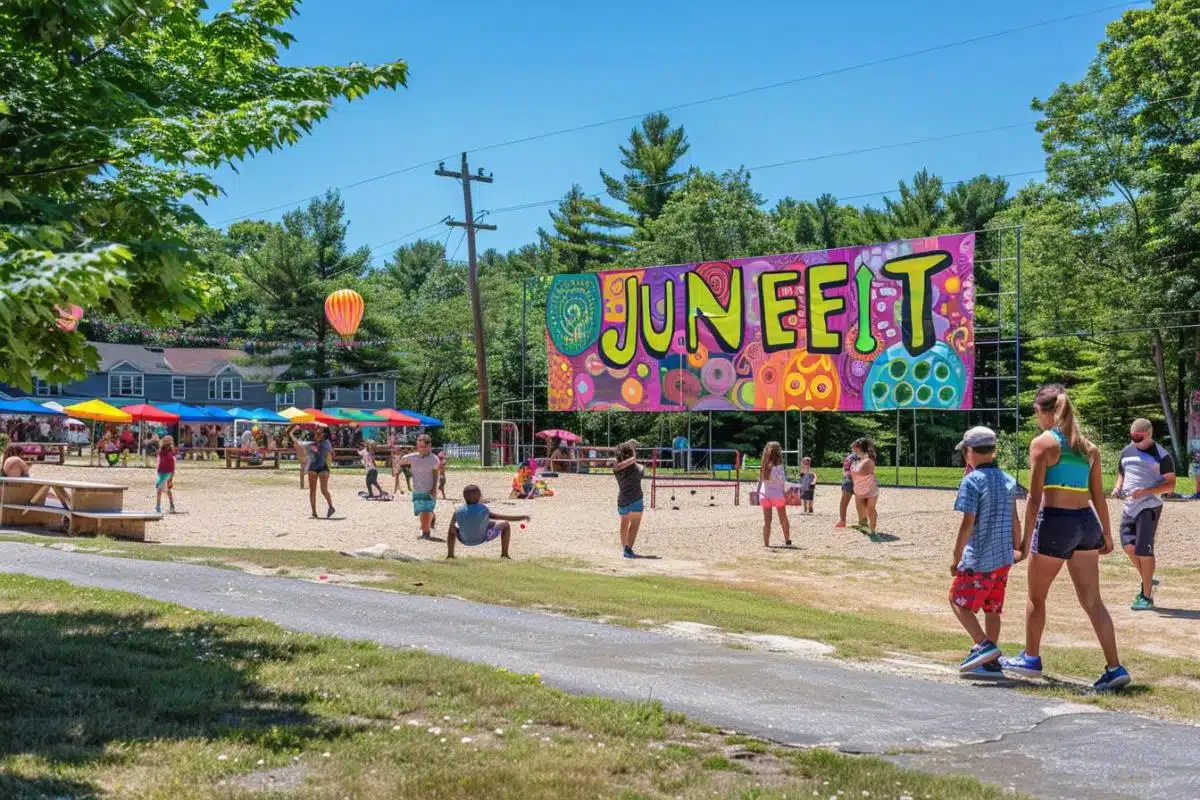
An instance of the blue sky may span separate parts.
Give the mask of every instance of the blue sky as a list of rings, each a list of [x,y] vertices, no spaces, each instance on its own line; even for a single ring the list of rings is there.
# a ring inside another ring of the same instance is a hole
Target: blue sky
[[[284,58],[294,64],[374,63],[404,57],[411,69],[408,88],[342,104],[298,146],[259,156],[217,176],[227,194],[201,211],[214,224],[413,164],[511,139],[642,112],[1098,8],[1104,0],[1013,0],[993,2],[846,0],[835,2],[744,0],[734,3],[610,0],[599,15],[594,4],[534,1],[445,4],[388,0],[307,0],[289,30],[299,39]],[[843,197],[889,189],[924,166],[948,180],[1037,169],[1044,161],[1029,101],[1081,76],[1117,9],[949,50],[673,112],[693,144],[686,163],[713,170],[758,165],[1025,121],[1028,127],[752,172],[754,185],[770,205],[785,195],[807,200],[825,191]],[[494,209],[559,197],[576,181],[590,191],[600,191],[599,169],[620,172],[618,148],[634,123],[623,122],[539,141],[481,152],[470,160],[495,174],[495,184],[476,186],[476,209]],[[344,191],[352,244],[376,246],[449,215],[462,216],[461,187],[422,168]],[[548,225],[548,206],[492,215],[499,232],[479,234],[480,248],[508,249],[533,240],[538,227]],[[423,235],[446,239],[444,225]],[[460,240],[457,230],[448,241],[452,252]],[[879,196],[849,202],[881,204]],[[280,209],[256,217],[279,218]],[[376,253],[380,262],[394,247]]]

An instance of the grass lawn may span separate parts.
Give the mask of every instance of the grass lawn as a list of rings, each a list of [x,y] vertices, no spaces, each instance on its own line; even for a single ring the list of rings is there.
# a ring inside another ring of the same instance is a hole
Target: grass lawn
[[[75,588],[62,582],[0,575],[0,795],[6,799],[114,797],[146,798],[287,797],[558,799],[860,797],[941,799],[1014,797],[968,778],[935,777],[904,771],[878,760],[788,749],[703,727],[654,703],[629,703],[566,695],[530,677],[417,652],[291,633],[269,623],[223,617],[108,591]]]
[[[818,608],[719,583],[661,576],[625,577],[592,573],[568,562],[467,559],[411,563],[346,557],[325,551],[252,550],[180,547],[102,540],[93,545],[112,555],[237,567],[251,565],[280,575],[313,578],[322,573],[367,575],[366,585],[411,594],[460,597],[469,600],[514,606],[542,608],[634,627],[680,621],[705,623],[730,632],[774,634],[817,640],[834,646],[838,657],[869,660],[893,652],[919,655],[950,665],[961,659],[965,635],[954,625],[899,610],[868,615]],[[1120,694],[1096,695],[1088,688],[1098,673],[1097,648],[1090,646],[1043,648],[1057,676],[1068,681],[1031,684],[1028,689],[1041,695],[1094,703],[1109,709],[1200,719],[1200,661],[1127,649],[1122,656],[1138,682]],[[1018,652],[1021,643],[1004,641],[1005,652]],[[1,537],[45,544],[45,538]]]

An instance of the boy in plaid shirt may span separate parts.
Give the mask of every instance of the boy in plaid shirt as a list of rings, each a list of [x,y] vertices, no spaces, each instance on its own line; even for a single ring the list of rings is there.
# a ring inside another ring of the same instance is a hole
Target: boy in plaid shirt
[[[951,606],[959,621],[974,641],[974,645],[960,665],[960,673],[989,677],[1001,677],[1003,672],[997,662],[1002,655],[996,643],[999,637],[1007,579],[1011,566],[1024,558],[1021,548],[1021,531],[1016,510],[1016,481],[995,464],[996,433],[983,426],[970,429],[958,446],[963,452],[965,461],[973,468],[962,480],[954,508],[963,514],[950,568],[953,581],[950,593]],[[977,614],[982,610],[984,614],[984,626],[980,626]]]

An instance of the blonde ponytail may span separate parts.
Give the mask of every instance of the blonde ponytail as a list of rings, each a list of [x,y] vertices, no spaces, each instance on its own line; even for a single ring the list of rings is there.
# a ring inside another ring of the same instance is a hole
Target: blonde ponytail
[[[1058,383],[1042,387],[1035,399],[1035,404],[1044,412],[1054,410],[1054,427],[1058,429],[1069,449],[1081,455],[1089,453],[1093,447],[1089,440],[1083,435],[1077,422],[1073,405],[1064,387]]]

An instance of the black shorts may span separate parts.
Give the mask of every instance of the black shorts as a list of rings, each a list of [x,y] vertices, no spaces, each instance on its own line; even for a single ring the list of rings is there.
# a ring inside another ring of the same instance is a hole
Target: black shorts
[[[1154,555],[1153,546],[1158,524],[1162,510],[1162,506],[1144,509],[1131,518],[1123,514],[1121,521],[1120,532],[1121,542],[1124,547],[1133,546],[1135,555],[1148,557]]]
[[[1032,552],[1065,560],[1070,558],[1076,551],[1087,551],[1100,550],[1103,544],[1103,533],[1098,519],[1091,508],[1067,509],[1050,507],[1042,509],[1038,516],[1033,536]]]
[[[799,496],[802,501],[812,501],[814,498],[815,490],[812,488],[808,488],[810,489],[801,490]]]

